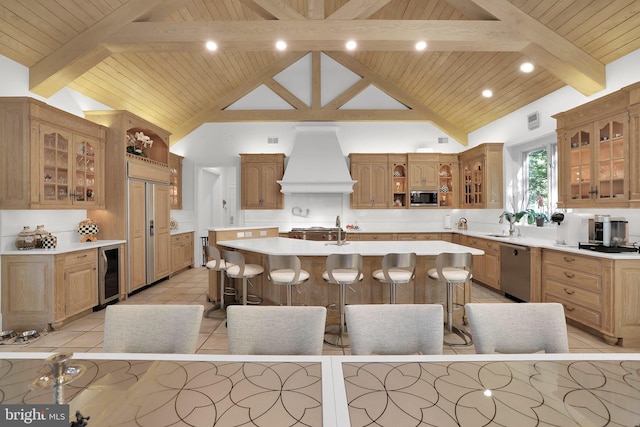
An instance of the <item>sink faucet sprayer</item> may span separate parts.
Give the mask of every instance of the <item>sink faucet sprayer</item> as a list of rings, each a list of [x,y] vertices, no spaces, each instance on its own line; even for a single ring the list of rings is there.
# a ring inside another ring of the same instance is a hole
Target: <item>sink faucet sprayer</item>
[[[339,215],[338,215],[336,219],[336,224],[338,236],[337,237],[337,245],[339,246],[343,245],[346,241],[346,235],[345,235],[343,240],[342,238],[341,219]]]

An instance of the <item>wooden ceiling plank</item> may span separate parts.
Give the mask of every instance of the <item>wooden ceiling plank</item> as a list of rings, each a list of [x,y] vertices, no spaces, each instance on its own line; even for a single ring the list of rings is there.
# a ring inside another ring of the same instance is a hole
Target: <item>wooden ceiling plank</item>
[[[310,107],[301,100],[287,89],[271,77],[269,77],[264,79],[263,83],[275,93],[293,107],[298,110],[309,110]]]
[[[341,52],[324,52],[328,55],[357,74],[369,79],[378,88],[401,103],[418,112],[424,114],[424,119],[430,121],[437,127],[459,142],[464,145],[468,145],[468,135],[459,128],[443,118],[437,113],[394,85],[380,77],[373,71],[361,63],[350,56]]]
[[[305,20],[306,18],[293,9],[283,0],[239,0],[243,5],[249,8],[265,19],[270,20]]]
[[[326,18],[329,20],[343,20],[366,19],[383,7],[387,5],[392,0],[350,0],[345,4],[329,16]]]
[[[325,9],[324,0],[308,0],[308,15],[307,15],[309,19],[325,19]]]
[[[109,51],[98,44],[110,34],[116,32],[131,20],[153,8],[163,0],[137,0],[139,1],[126,3],[121,7],[72,39],[30,68],[29,78],[31,91],[46,97],[49,97],[61,89],[74,79],[109,56]]]
[[[212,105],[204,109],[187,121],[178,126],[173,133],[172,143],[176,142],[183,138],[202,124],[208,122],[216,113],[230,105],[260,85],[266,77],[272,77],[297,61],[303,57],[306,53],[292,52],[285,55],[257,74],[246,80],[244,84],[237,87],[220,98]]]
[[[367,78],[363,78],[341,93],[322,107],[323,109],[330,110],[335,110],[340,108],[346,103],[352,99],[359,94],[368,87],[369,87],[371,83]]]
[[[472,0],[479,6],[483,8],[510,26],[522,36],[531,40],[537,46],[525,48],[524,52],[542,66],[546,68],[563,81],[587,96],[602,90],[606,87],[605,70],[604,65],[562,37],[514,6],[507,0]]]

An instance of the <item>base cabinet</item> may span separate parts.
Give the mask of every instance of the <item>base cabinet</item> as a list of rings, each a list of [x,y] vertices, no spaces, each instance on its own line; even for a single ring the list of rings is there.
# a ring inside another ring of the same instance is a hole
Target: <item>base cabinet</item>
[[[171,236],[172,260],[172,274],[173,274],[185,268],[191,268],[194,264],[194,233],[192,232],[176,234]]]
[[[98,305],[97,262],[97,248],[64,254],[54,255],[2,255],[2,329],[21,331],[34,329],[41,330],[46,327],[57,328],[67,319],[84,311],[89,310]]]
[[[473,256],[473,280],[487,285],[495,290],[500,291],[500,244],[492,240],[467,236],[462,240],[466,243],[461,244],[474,248],[483,250],[486,254],[478,256]]]
[[[617,260],[588,256],[552,250],[543,250],[542,277],[542,297],[544,302],[558,302],[564,306],[566,318],[578,325],[601,334],[606,342],[613,345],[618,343],[625,347],[635,347],[640,346],[640,270],[637,260]]]

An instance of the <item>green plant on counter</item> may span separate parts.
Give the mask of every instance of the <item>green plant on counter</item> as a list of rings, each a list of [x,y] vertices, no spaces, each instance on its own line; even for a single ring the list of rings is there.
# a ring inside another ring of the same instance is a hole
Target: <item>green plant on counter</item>
[[[549,218],[547,216],[544,212],[538,212],[533,209],[528,209],[517,212],[511,212],[505,211],[499,216],[501,224],[505,218],[511,224],[520,222],[526,214],[527,220],[527,224],[531,225],[535,223],[538,218],[544,218],[544,222],[549,222]]]

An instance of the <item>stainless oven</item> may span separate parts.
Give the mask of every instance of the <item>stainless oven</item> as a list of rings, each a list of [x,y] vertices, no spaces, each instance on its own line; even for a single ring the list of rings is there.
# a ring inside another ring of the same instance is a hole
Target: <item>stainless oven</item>
[[[103,308],[110,303],[117,302],[120,294],[120,271],[121,267],[120,262],[120,245],[103,246],[99,248],[98,267],[99,306],[99,308]]]
[[[410,206],[438,206],[438,191],[410,191]]]

